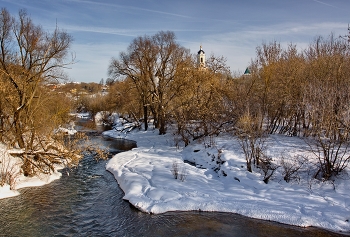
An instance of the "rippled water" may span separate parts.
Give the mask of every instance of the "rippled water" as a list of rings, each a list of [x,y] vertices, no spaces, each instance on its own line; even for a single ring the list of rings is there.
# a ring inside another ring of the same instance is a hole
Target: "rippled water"
[[[0,236],[305,236],[342,236],[339,234],[313,228],[301,228],[248,218],[239,215],[226,213],[190,212],[173,212],[157,215],[152,215],[140,212],[134,208],[126,201],[122,200],[124,194],[111,174],[105,170],[106,161],[96,162],[93,157],[85,157],[78,168],[69,172],[63,171],[62,178],[44,186],[39,187],[22,189],[20,196],[0,200]],[[117,141],[106,141],[99,137],[102,143],[116,152],[121,148]],[[129,144],[124,141],[119,141],[124,146]]]

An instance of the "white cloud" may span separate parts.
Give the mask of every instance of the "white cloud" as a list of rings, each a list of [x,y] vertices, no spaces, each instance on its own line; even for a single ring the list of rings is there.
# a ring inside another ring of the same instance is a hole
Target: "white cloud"
[[[160,11],[146,8],[138,7],[133,6],[110,3],[95,2],[91,1],[83,0],[67,0],[73,2],[90,4],[95,5],[101,6],[102,5],[108,7],[120,8],[133,10],[134,11],[141,11],[159,14],[166,15],[174,16],[184,18],[191,18],[193,17],[179,14],[177,14],[165,11]]]
[[[63,25],[62,29],[63,28],[69,31],[74,32],[86,32],[97,33],[108,34],[124,36],[129,36],[133,37],[137,36],[138,32],[142,31],[141,30],[133,29],[134,30],[126,29],[121,29],[105,27],[84,26],[72,25]]]
[[[335,6],[321,1],[316,0],[312,0],[315,2],[328,6],[336,8],[339,8]]]

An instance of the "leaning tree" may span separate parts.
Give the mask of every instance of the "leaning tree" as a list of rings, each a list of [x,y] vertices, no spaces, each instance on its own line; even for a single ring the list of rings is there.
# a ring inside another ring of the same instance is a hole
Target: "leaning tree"
[[[69,157],[72,161],[75,156],[65,148],[64,143],[58,144],[53,133],[55,126],[64,122],[68,111],[67,104],[61,96],[52,94],[47,86],[49,82],[63,78],[63,68],[70,64],[74,61],[74,57],[70,58],[69,49],[73,38],[67,33],[57,28],[52,32],[45,32],[41,26],[34,24],[32,20],[24,10],[20,10],[18,16],[12,16],[4,7],[0,13],[0,114],[0,141],[12,147],[17,147],[22,150],[23,166],[24,173],[29,175],[38,172],[51,172],[54,163],[58,161]]]

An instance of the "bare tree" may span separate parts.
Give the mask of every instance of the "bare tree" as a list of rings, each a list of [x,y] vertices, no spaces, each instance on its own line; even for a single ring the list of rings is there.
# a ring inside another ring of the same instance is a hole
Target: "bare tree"
[[[133,82],[130,78],[127,78],[123,81],[117,81],[113,83],[110,87],[107,97],[108,104],[110,105],[110,110],[117,111],[120,117],[123,117],[126,121],[130,122],[130,118],[134,120],[136,127],[141,127],[141,125],[138,118],[142,117],[143,113],[143,108],[142,104],[140,104],[138,99],[139,95],[137,90]]]
[[[263,118],[260,113],[256,114],[251,114],[248,110],[239,120],[237,124],[236,134],[246,159],[247,169],[250,172],[252,172],[252,165],[256,165],[259,166],[261,161],[264,159],[265,155],[264,156],[265,142],[265,132],[262,126]]]
[[[350,49],[348,44],[342,40],[334,39],[332,35],[328,39],[318,38],[310,46],[305,53],[308,60],[308,82],[305,92],[310,115],[311,128],[310,134],[314,138],[309,143],[312,150],[319,160],[319,169],[315,176],[319,176],[327,180],[343,171],[348,165],[350,158],[349,150],[350,140],[349,134],[350,132],[349,107],[350,101],[349,91],[350,87],[350,70],[349,66],[350,60]]]
[[[278,42],[268,44],[264,44],[257,48],[257,58],[250,67],[253,72],[251,76],[256,81],[254,93],[258,96],[262,111],[267,120],[269,133],[273,133],[278,132],[282,134],[286,134],[295,136],[301,134],[303,128],[307,127],[306,120],[303,92],[306,83],[305,76],[305,70],[306,62],[303,54],[297,51],[296,45],[291,44],[284,50]]]
[[[189,59],[189,51],[178,44],[175,40],[175,34],[172,32],[164,32],[162,31],[152,36],[137,37],[129,46],[127,52],[122,52],[118,59],[112,59],[109,69],[109,74],[113,77],[124,77],[131,78],[138,92],[140,101],[144,109],[144,115],[145,129],[147,129],[148,111],[149,107],[154,117],[156,127],[159,128],[159,134],[166,134],[167,109],[170,101],[177,95],[177,90],[170,90],[175,81],[180,80],[177,76],[180,72],[186,68],[186,63]]]
[[[38,164],[40,159],[41,164],[51,167],[53,161],[45,158],[41,159],[44,153],[48,150],[47,146],[53,141],[51,137],[54,127],[58,124],[51,122],[63,117],[62,115],[67,113],[67,104],[60,108],[56,106],[57,109],[53,109],[49,106],[53,100],[46,85],[49,82],[63,78],[63,74],[61,69],[72,63],[73,58],[67,61],[68,51],[72,40],[71,36],[57,27],[52,33],[46,32],[39,26],[34,24],[31,19],[24,10],[20,10],[17,18],[10,15],[6,9],[2,9],[0,13],[0,64],[1,112],[0,112],[2,132],[0,136],[2,141],[13,146],[17,146],[23,150],[22,157],[26,166],[40,168]]]

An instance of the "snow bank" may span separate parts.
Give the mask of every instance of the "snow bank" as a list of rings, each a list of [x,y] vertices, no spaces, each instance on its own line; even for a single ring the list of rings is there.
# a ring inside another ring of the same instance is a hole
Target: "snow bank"
[[[95,121],[96,125],[109,125],[114,123],[119,120],[119,117],[117,113],[111,113],[107,111],[99,111],[101,112],[97,112],[95,116]],[[107,120],[107,121],[104,120],[108,119]]]
[[[0,199],[5,198],[11,197],[19,195],[18,189],[26,187],[41,186],[49,183],[55,180],[60,178],[62,174],[56,170],[64,167],[62,166],[55,165],[55,172],[51,174],[43,174],[33,177],[26,177],[20,173],[20,167],[22,163],[20,159],[15,157],[10,156],[7,152],[6,147],[2,144],[0,144],[0,173],[7,169],[11,168],[14,174],[16,175],[15,190],[10,190],[10,186],[6,184],[4,186],[0,186]],[[10,151],[15,153],[15,150]]]
[[[334,183],[302,182],[286,183],[279,173],[268,184],[264,184],[262,175],[257,172],[250,173],[246,171],[245,160],[237,141],[229,137],[223,137],[215,139],[215,146],[205,147],[203,142],[191,145],[182,150],[172,146],[174,140],[171,135],[159,136],[157,131],[140,131],[126,135],[126,138],[137,141],[138,148],[115,155],[106,165],[106,169],[113,174],[125,194],[124,198],[141,211],[152,213],[161,213],[169,211],[183,211],[198,210],[207,211],[230,212],[241,214],[245,216],[304,227],[313,226],[338,231],[350,231],[349,212],[350,199],[348,186],[349,180],[339,180]],[[301,139],[281,136],[272,136],[268,141],[268,153],[273,157],[280,157],[287,154],[294,156],[298,154],[312,155],[306,151],[306,146]],[[174,163],[185,176],[184,182],[174,178],[172,172]],[[121,137],[121,134],[113,131],[106,131],[105,135],[117,137]],[[220,159],[225,160],[218,171],[217,157],[219,153],[220,148]],[[197,167],[184,162],[184,160],[196,163]]]

